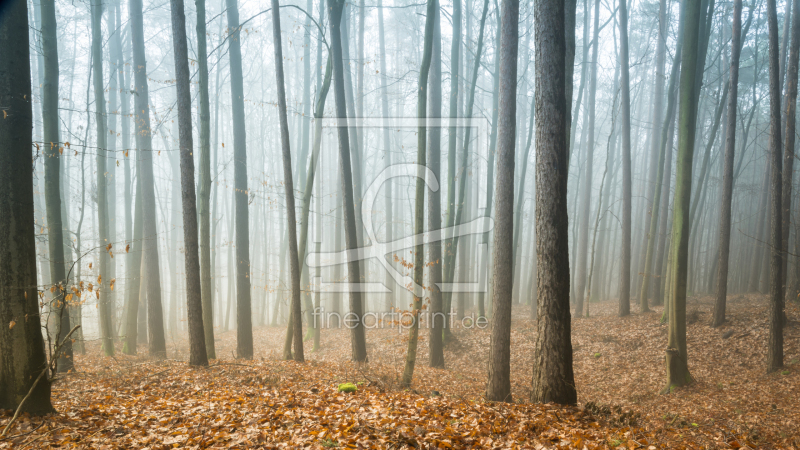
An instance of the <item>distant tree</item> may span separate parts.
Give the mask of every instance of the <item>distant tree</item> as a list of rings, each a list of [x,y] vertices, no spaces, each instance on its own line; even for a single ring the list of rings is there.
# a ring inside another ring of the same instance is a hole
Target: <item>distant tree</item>
[[[39,318],[34,225],[33,165],[31,154],[33,148],[32,135],[33,123],[32,110],[29,30],[27,3],[21,0],[11,0],[3,4],[0,16],[0,46],[3,50],[3,56],[0,60],[0,108],[4,112],[0,123],[0,208],[3,212],[0,216],[0,279],[0,361],[0,409],[15,410],[31,389],[32,385],[47,364]],[[51,387],[48,378],[42,377],[21,410],[34,414],[46,414],[54,411],[50,401]]]
[[[494,232],[494,255],[492,305],[492,323],[488,382],[486,394],[487,400],[511,402],[510,364],[511,310],[513,283],[513,227],[516,109],[519,0],[503,0],[501,4],[501,20],[499,100],[497,159],[496,214]],[[540,61],[537,48],[537,68]],[[538,12],[541,7],[538,2],[536,6]],[[563,13],[557,20],[562,21]],[[566,137],[566,132],[562,132],[562,137]],[[557,57],[555,64],[561,62]]]
[[[239,13],[237,0],[226,0],[226,5],[229,35],[228,39],[230,64],[231,94],[234,150],[235,227],[236,279],[237,358],[251,359],[253,355],[253,341],[250,277],[248,192],[247,181],[247,161],[243,79]]]
[[[67,277],[63,235],[61,191],[60,187],[61,157],[64,150],[59,135],[58,93],[59,85],[59,68],[55,0],[41,0],[42,48],[44,63],[44,84],[42,88],[43,135],[44,139],[45,197],[48,231],[48,240],[50,259],[50,271],[55,290],[52,304],[58,326],[56,336],[57,342],[61,342],[70,330],[70,314],[67,305]],[[74,366],[71,340],[67,340],[57,356],[57,371],[61,373],[71,371]]]
[[[177,96],[180,155],[180,176],[184,239],[184,252],[189,340],[190,347],[189,366],[207,366],[208,362],[204,332],[198,236],[198,221],[196,204],[192,128],[191,90],[184,6],[183,0],[170,0]]]
[[[273,40],[280,126],[285,192],[288,229],[288,239],[291,280],[291,315],[293,323],[294,361],[304,362],[304,355],[302,333],[300,278],[300,266],[298,252],[293,181],[289,130],[288,125],[283,66],[283,59],[281,39],[280,8],[278,0],[272,0]],[[306,216],[305,221],[309,221]]]
[[[531,401],[543,403],[550,402],[573,405],[577,402],[572,363],[571,324],[569,299],[570,289],[567,214],[567,177],[569,113],[567,107],[568,97],[564,95],[567,76],[564,59],[566,53],[564,3],[558,0],[538,0],[534,5],[534,29],[536,72],[535,90],[536,102],[536,233],[538,316],[537,334],[535,338]]]

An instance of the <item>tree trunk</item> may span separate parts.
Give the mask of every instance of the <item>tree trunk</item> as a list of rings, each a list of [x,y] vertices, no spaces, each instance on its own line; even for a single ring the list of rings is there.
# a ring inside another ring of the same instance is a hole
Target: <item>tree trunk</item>
[[[390,131],[388,91],[387,86],[386,51],[382,0],[378,0],[379,47],[380,55],[381,109],[383,120],[384,170],[392,165],[392,154],[390,141],[391,129]],[[385,215],[386,219],[385,232],[385,242],[393,241],[394,222],[392,197],[393,193],[393,184],[391,179],[387,179],[385,183]],[[391,311],[395,304],[396,295],[394,290],[400,288],[393,281],[390,273],[386,271],[384,281],[387,287],[392,286],[392,292],[387,293],[385,311]],[[431,333],[431,348],[434,348],[434,337]],[[438,271],[441,279],[441,267]],[[456,0],[456,4],[460,4],[460,0]],[[436,309],[436,304],[431,306]],[[432,270],[436,271],[435,266]]]
[[[771,218],[770,248],[769,331],[767,358],[767,372],[774,372],[783,366],[783,345],[784,291],[782,275],[783,256],[781,252],[782,230],[782,212],[781,208],[782,190],[781,120],[780,99],[781,84],[779,74],[778,35],[777,16],[775,0],[767,0],[769,36],[769,58],[770,80],[769,86],[770,98],[770,134],[769,147],[771,174],[770,179],[771,201],[770,200]]]
[[[57,47],[56,10],[54,0],[41,0],[42,50],[44,62],[44,83],[42,87],[42,101],[45,184],[45,197],[48,232],[48,246],[50,258],[50,270],[53,284],[55,288],[51,309],[58,315],[56,319],[58,324],[56,338],[59,344],[70,329],[70,319],[67,296],[67,278],[65,262],[60,184],[60,174],[61,156],[65,149],[61,145],[59,137],[58,95],[59,79],[58,54]],[[57,356],[57,372],[65,373],[73,369],[73,360],[72,343],[68,339]]]
[[[304,355],[302,333],[300,278],[300,266],[298,252],[293,181],[289,130],[288,125],[282,53],[280,13],[278,0],[272,0],[273,36],[273,43],[275,59],[275,66],[281,137],[281,141],[283,165],[288,230],[287,237],[289,252],[291,279],[291,316],[293,324],[294,360],[300,362],[304,362]]]
[[[143,257],[142,232],[143,225],[142,206],[141,172],[139,168],[138,160],[141,153],[137,153],[137,171],[134,209],[133,240],[132,251],[127,255],[130,266],[128,274],[128,284],[126,294],[129,298],[126,302],[125,338],[123,344],[123,354],[133,355],[137,354],[138,324],[139,308],[145,308],[140,303],[141,264]]]
[[[198,86],[200,138],[199,159],[200,165],[199,172],[197,212],[199,216],[200,271],[203,324],[206,351],[209,359],[216,359],[213,323],[213,296],[211,246],[210,215],[211,175],[210,140],[210,112],[208,79],[209,73],[208,68],[205,0],[195,0],[197,14],[196,31],[197,36]]]
[[[496,197],[497,207],[494,232],[494,252],[492,308],[493,308],[488,382],[486,396],[487,400],[511,402],[510,364],[511,324],[511,305],[513,285],[513,228],[516,107],[519,0],[503,0],[501,6],[501,38],[499,50],[500,63],[499,84],[498,148]],[[557,58],[553,61],[559,68],[565,65]],[[537,46],[536,64],[541,61]],[[535,12],[540,13],[542,7],[537,3]],[[562,15],[557,17],[557,21],[563,20]],[[537,19],[542,20],[541,16],[537,14]],[[560,136],[566,137],[566,132]]]
[[[692,167],[696,125],[698,90],[700,84],[696,82],[698,61],[701,8],[700,2],[684,2],[682,6],[681,18],[684,22],[683,39],[683,49],[681,62],[678,158],[676,166],[676,179],[671,246],[672,272],[669,278],[670,290],[668,309],[669,313],[668,346],[666,353],[667,382],[663,392],[668,393],[674,388],[684,386],[692,381],[688,368],[686,338],[686,302],[689,234],[690,225],[689,216],[692,174]]]
[[[27,5],[25,1],[17,0],[3,4],[3,12],[0,16],[0,46],[4,53],[0,63],[0,103],[3,107],[4,119],[0,121],[0,208],[4,213],[0,215],[0,277],[0,352],[0,387],[0,409],[15,410],[31,389],[32,385],[47,363],[40,326],[37,288],[33,185],[33,164],[31,156],[33,119],[32,112],[30,54]],[[39,381],[21,410],[33,414],[45,414],[54,412],[50,399],[50,381],[45,377]],[[38,318],[26,321],[26,317]]]
[[[198,245],[198,222],[196,205],[192,129],[191,91],[184,6],[183,0],[170,0],[177,96],[180,155],[180,172],[184,238],[184,254],[186,285],[186,294],[190,352],[189,359],[189,366],[207,366],[208,362],[204,332],[199,250]],[[172,227],[178,227],[176,222]]]
[[[137,125],[136,136],[137,149],[140,154],[140,170],[142,197],[143,235],[144,249],[142,265],[145,269],[147,308],[147,331],[150,357],[166,358],[166,345],[164,331],[159,262],[156,221],[156,208],[153,167],[152,133],[149,114],[149,100],[144,42],[142,8],[142,0],[130,0],[129,7],[131,19],[131,31],[133,51],[134,83],[136,93],[134,99],[135,121]]]
[[[430,263],[429,272],[430,295],[429,330],[429,367],[444,367],[443,340],[443,330],[446,317],[443,313],[443,300],[442,293],[439,287],[442,281],[442,245],[440,240],[429,243],[429,259]],[[436,7],[433,37],[429,87],[430,91],[430,117],[434,120],[440,120],[442,107],[442,41],[441,36],[439,11]],[[427,165],[436,180],[440,180],[441,156],[441,127],[435,126],[430,129],[430,151],[428,155]],[[441,190],[431,190],[429,194],[428,211],[428,231],[441,230]],[[460,0],[455,0],[453,25],[460,28]],[[454,77],[451,84],[457,95],[458,83]],[[455,39],[452,47],[460,47],[460,39]],[[451,113],[453,113],[453,96],[451,90]],[[451,114],[450,123],[454,125],[455,119]],[[450,140],[454,141],[455,137],[451,134]],[[457,7],[458,17],[454,16]],[[455,127],[451,127],[449,131],[453,132]],[[457,66],[452,68],[457,71]]]
[[[800,59],[800,10],[800,1],[793,0],[794,6],[790,7],[787,3],[787,15],[789,9],[793,9],[793,15],[791,29],[791,46],[788,63],[786,69],[787,80],[785,104],[785,125],[782,182],[781,212],[782,222],[781,228],[782,234],[781,244],[782,264],[781,282],[784,287],[785,293],[792,294],[786,287],[788,283],[787,275],[788,271],[788,254],[791,219],[793,168],[795,156],[794,152],[796,121],[796,105],[798,86],[798,63]]]
[[[336,115],[338,119],[338,141],[339,145],[343,207],[344,211],[346,250],[355,250],[358,246],[354,200],[354,192],[350,156],[350,145],[347,126],[347,118],[341,32],[342,12],[345,0],[327,0],[330,13],[331,45],[334,73],[334,91],[336,107]],[[351,335],[352,359],[358,362],[366,362],[367,358],[363,313],[362,294],[356,290],[350,290],[350,307],[352,316],[348,315],[345,322],[350,329]],[[348,270],[351,283],[356,283],[360,281],[360,274],[359,261],[354,258],[353,252],[348,252]]]
[[[711,326],[718,327],[725,321],[726,303],[729,265],[732,199],[733,187],[733,174],[735,151],[736,127],[738,96],[738,79],[742,37],[741,17],[742,11],[742,0],[735,0],[734,4],[731,43],[730,75],[729,79],[730,85],[727,112],[727,125],[725,147],[722,190],[719,229],[719,259],[716,296]]]
[[[627,0],[619,0],[620,61],[621,71],[621,108],[622,118],[621,122],[622,138],[622,165],[623,169],[622,192],[622,234],[619,297],[619,316],[625,316],[630,314],[631,262],[631,209],[632,205],[631,166],[631,130],[630,87]]]
[[[228,42],[229,46],[234,153],[235,221],[237,317],[237,349],[236,354],[238,358],[251,359],[253,355],[253,344],[250,279],[248,190],[247,183],[247,159],[242,62],[239,15],[237,0],[226,0],[229,37]]]
[[[424,259],[422,236],[424,229],[424,210],[425,174],[424,169],[426,162],[426,128],[428,78],[432,59],[434,30],[439,12],[438,1],[434,0],[427,0],[423,53],[418,82],[417,118],[418,122],[417,141],[417,175],[415,195],[414,222],[414,233],[415,238],[413,272],[414,285],[422,287],[423,283]],[[401,381],[402,386],[410,386],[413,376],[416,361],[420,315],[424,293],[420,288],[415,287],[413,292],[412,323],[409,329],[409,340],[404,369]]]
[[[583,189],[580,201],[581,219],[579,224],[578,249],[578,258],[576,270],[575,308],[576,316],[580,317],[584,309],[584,297],[587,279],[588,236],[591,207],[592,180],[594,159],[595,133],[595,118],[597,78],[598,45],[599,27],[599,0],[595,0],[594,27],[591,66],[589,67],[590,75],[587,107],[588,111],[588,124],[586,153],[586,172],[582,181]]]

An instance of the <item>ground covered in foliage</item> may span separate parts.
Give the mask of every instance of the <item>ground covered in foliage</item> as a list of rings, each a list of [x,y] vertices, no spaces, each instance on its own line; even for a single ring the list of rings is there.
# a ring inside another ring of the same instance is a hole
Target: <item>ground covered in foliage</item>
[[[527,319],[527,306],[515,309],[512,338],[512,404],[488,403],[483,400],[489,344],[488,329],[455,329],[456,340],[446,349],[447,369],[430,369],[427,364],[427,329],[421,332],[420,352],[412,390],[401,389],[399,382],[407,340],[397,328],[367,331],[370,363],[360,367],[348,361],[349,341],[346,330],[323,330],[321,350],[307,353],[306,364],[279,361],[284,330],[277,328],[256,328],[256,360],[234,360],[235,331],[218,335],[218,359],[209,368],[191,369],[185,364],[186,341],[170,347],[170,360],[154,361],[141,357],[101,357],[97,343],[88,343],[88,355],[76,355],[77,371],[56,381],[53,388],[54,405],[59,413],[42,418],[22,416],[0,442],[3,448],[370,448],[800,448],[800,309],[795,303],[787,306],[789,322],[786,332],[785,371],[765,374],[766,298],[758,296],[730,297],[728,322],[720,329],[709,328],[711,299],[689,299],[688,347],[694,385],[663,396],[658,394],[665,381],[663,357],[667,328],[659,323],[660,311],[617,318],[614,303],[591,304],[592,317],[573,320],[574,360],[579,407],[526,404],[530,384],[534,323]],[[348,381],[359,389],[352,393],[338,393],[337,386]],[[0,414],[0,428],[9,423],[11,411]]]

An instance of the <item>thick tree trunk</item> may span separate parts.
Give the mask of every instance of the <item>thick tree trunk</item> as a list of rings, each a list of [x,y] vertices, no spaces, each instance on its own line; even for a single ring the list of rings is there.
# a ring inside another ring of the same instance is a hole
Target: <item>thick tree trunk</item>
[[[350,145],[347,126],[347,118],[341,32],[342,12],[345,0],[327,0],[330,13],[331,45],[334,73],[334,91],[336,107],[336,115],[338,119],[338,137],[340,160],[343,207],[344,211],[346,250],[355,250],[358,246],[353,185],[350,156]],[[352,315],[347,317],[346,323],[350,329],[351,335],[352,359],[358,362],[366,362],[367,358],[363,313],[362,294],[356,290],[350,290],[350,307]],[[351,283],[356,283],[360,281],[360,274],[359,261],[353,258],[352,252],[348,252],[348,270]]]
[[[39,320],[26,320],[27,317],[39,318],[36,265],[33,184],[33,165],[31,157],[33,120],[32,111],[29,33],[26,2],[21,0],[5,2],[0,19],[0,46],[4,54],[0,61],[0,103],[3,107],[4,119],[0,121],[0,208],[4,213],[0,215],[0,317],[0,352],[3,356],[0,364],[0,409],[15,410],[46,365],[46,358]],[[50,380],[45,377],[37,384],[21,411],[33,414],[43,414],[54,412],[50,399]]]
[[[783,366],[784,289],[782,275],[783,256],[781,252],[782,230],[782,212],[781,208],[782,190],[782,172],[780,91],[781,91],[779,72],[778,37],[777,15],[775,0],[767,0],[769,36],[769,58],[770,80],[769,86],[770,100],[770,125],[769,158],[771,170],[770,181],[771,199],[770,203],[771,217],[770,248],[769,331],[767,358],[767,371],[771,372],[777,370]]]
[[[200,137],[199,159],[200,165],[199,172],[197,212],[199,216],[200,279],[201,283],[202,314],[206,353],[209,359],[216,359],[213,323],[213,297],[211,245],[210,216],[211,174],[210,139],[210,106],[209,101],[207,43],[205,0],[195,0],[197,14],[196,31],[197,36],[198,86]]]
[[[136,136],[137,149],[140,156],[140,170],[142,198],[143,233],[144,251],[142,265],[145,269],[143,279],[146,283],[147,315],[147,331],[150,357],[166,358],[166,346],[163,322],[163,316],[156,221],[156,208],[153,167],[152,132],[150,125],[149,108],[149,99],[143,29],[142,0],[130,0],[129,7],[133,50],[134,84],[136,93],[134,99],[135,121],[137,125]]]
[[[499,50],[500,63],[499,87],[498,147],[496,199],[497,205],[494,233],[494,253],[492,307],[493,308],[489,366],[489,376],[486,395],[487,400],[511,402],[510,362],[511,326],[511,305],[513,285],[513,228],[516,108],[519,0],[502,0],[501,5],[501,38]],[[537,19],[541,21],[543,17],[538,15],[543,7],[536,4]],[[565,65],[556,57],[553,61],[559,69]],[[537,64],[547,58],[540,55],[537,45]],[[559,15],[555,20],[561,22],[563,15]],[[537,97],[540,92],[537,85]],[[561,136],[566,137],[565,131]]]
[[[676,183],[671,244],[672,272],[670,276],[668,346],[666,353],[667,382],[663,392],[668,393],[674,388],[689,384],[692,380],[688,367],[686,339],[686,302],[689,234],[690,225],[689,216],[692,175],[692,167],[696,126],[697,106],[699,83],[696,82],[698,61],[701,10],[699,2],[685,2],[682,6],[681,18],[684,22],[683,50],[681,63],[678,159],[676,166]]]
[[[535,339],[531,401],[539,403],[554,402],[564,404],[577,404],[572,362],[569,273],[567,198],[567,175],[569,113],[567,107],[570,98],[564,95],[567,75],[563,58],[565,54],[564,3],[558,0],[539,0],[534,4],[536,80],[536,238],[538,290],[538,325]]]
[[[226,0],[229,37],[228,41],[229,47],[234,150],[235,222],[236,267],[237,321],[237,358],[251,359],[253,355],[253,340],[251,308],[248,195],[247,178],[247,161],[244,98],[239,16],[237,0]]]
[[[742,12],[742,0],[734,0],[732,33],[731,38],[731,53],[729,81],[730,85],[727,112],[727,124],[724,159],[723,178],[719,225],[719,258],[715,305],[711,324],[714,328],[722,325],[725,319],[730,247],[732,197],[733,189],[733,174],[735,151],[737,109],[738,99],[738,81],[742,36],[741,16]]]
[[[180,172],[184,238],[184,254],[186,285],[186,294],[190,353],[189,366],[207,366],[208,362],[204,332],[199,250],[198,245],[198,222],[196,206],[192,128],[191,91],[184,6],[183,0],[170,0],[176,81],[180,154]]]

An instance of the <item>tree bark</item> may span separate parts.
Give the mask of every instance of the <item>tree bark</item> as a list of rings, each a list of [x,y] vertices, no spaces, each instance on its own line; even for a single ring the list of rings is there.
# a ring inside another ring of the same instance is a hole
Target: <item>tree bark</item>
[[[683,39],[683,49],[681,63],[679,125],[678,159],[676,166],[676,186],[674,199],[671,250],[672,265],[670,283],[668,343],[666,353],[667,382],[663,392],[668,394],[674,388],[684,386],[692,381],[688,366],[686,339],[686,302],[689,234],[690,225],[689,216],[692,174],[692,167],[695,137],[699,83],[696,82],[699,50],[701,7],[700,2],[685,2],[682,6],[681,18],[684,22]]]
[[[184,6],[183,0],[170,0],[177,95],[180,159],[181,196],[183,216],[185,275],[190,354],[189,359],[189,366],[208,366],[208,361],[204,331],[198,235],[198,221],[196,205],[192,128],[191,91]]]
[[[494,233],[494,253],[492,307],[493,314],[490,346],[489,377],[486,396],[488,401],[512,402],[510,378],[511,306],[513,283],[513,226],[516,110],[519,0],[501,0],[501,31],[500,52],[498,137],[496,202],[497,206]],[[557,57],[553,62],[560,68],[564,66]],[[537,2],[536,12],[540,13],[542,8]],[[541,61],[537,46],[537,64]],[[562,21],[562,15],[557,17],[556,21]],[[542,20],[542,16],[536,15],[537,19]],[[537,97],[540,92],[537,85]],[[566,137],[566,131],[561,136]]]
[[[734,3],[731,42],[731,53],[729,83],[730,83],[727,113],[727,121],[721,202],[719,225],[719,256],[717,284],[714,309],[712,319],[712,327],[718,327],[724,323],[725,319],[730,247],[732,197],[733,189],[733,174],[735,151],[737,109],[738,101],[738,81],[742,36],[741,18],[742,10],[742,0],[735,0]]]
[[[133,54],[134,80],[135,93],[134,98],[135,121],[137,125],[136,136],[137,149],[140,156],[140,172],[142,195],[143,234],[144,250],[142,265],[145,269],[144,278],[146,282],[148,351],[151,357],[166,358],[166,345],[164,332],[159,261],[156,222],[156,209],[153,168],[152,131],[150,126],[149,107],[149,99],[143,29],[142,0],[129,0],[129,5]]]
[[[769,60],[770,80],[769,84],[770,102],[770,131],[769,150],[771,171],[770,180],[771,197],[770,201],[771,219],[770,248],[769,331],[767,358],[767,372],[774,372],[783,366],[783,345],[784,289],[782,276],[783,272],[783,257],[781,253],[782,229],[782,212],[781,208],[782,192],[781,117],[780,104],[781,98],[781,84],[779,74],[778,35],[777,15],[775,0],[767,0],[769,36]]]
[[[226,0],[229,37],[229,47],[234,151],[235,220],[237,319],[237,358],[253,359],[253,339],[251,309],[248,200],[249,192],[247,185],[247,157],[243,82],[239,16],[237,0]]]
[[[557,0],[539,0],[534,5],[536,80],[536,237],[538,292],[538,323],[534,346],[531,401],[539,403],[553,402],[563,404],[577,404],[572,362],[570,303],[567,200],[567,177],[569,113],[567,107],[569,99],[564,93],[567,76],[564,59],[565,52],[564,3]]]
[[[336,108],[336,115],[338,119],[338,141],[339,147],[343,206],[344,212],[346,249],[348,250],[348,271],[351,284],[360,282],[360,274],[359,261],[355,259],[352,251],[358,247],[354,201],[354,194],[350,155],[350,145],[347,126],[347,118],[341,32],[342,12],[345,0],[327,0],[330,13],[331,45],[334,73],[334,92]],[[366,362],[367,358],[363,313],[362,294],[356,290],[350,290],[350,307],[352,315],[345,316],[345,323],[350,328],[351,340],[352,360],[359,362]]]
[[[31,156],[33,119],[32,112],[30,54],[27,3],[21,0],[5,2],[0,19],[0,46],[4,54],[0,61],[0,102],[5,117],[0,122],[0,208],[4,213],[0,215],[0,308],[0,352],[3,356],[0,362],[0,408],[14,410],[31,389],[33,382],[46,365],[46,358],[40,325],[37,289],[33,183],[33,164]],[[46,377],[39,382],[21,410],[33,414],[45,414],[54,412],[50,399],[51,385]]]
[[[211,185],[210,128],[209,79],[206,31],[206,7],[205,0],[195,0],[197,14],[196,31],[197,36],[198,84],[200,139],[198,197],[197,212],[199,216],[199,235],[201,291],[204,335],[206,352],[209,359],[216,359],[213,323],[213,292],[212,276],[210,206]]]
[[[295,211],[294,186],[293,185],[290,140],[288,124],[284,78],[281,36],[280,12],[278,0],[272,0],[273,36],[273,41],[280,126],[285,192],[288,230],[287,237],[289,249],[291,280],[291,315],[293,323],[294,361],[304,362],[304,355],[302,333],[300,278],[300,268],[298,250]]]
[[[630,296],[631,282],[630,278],[631,260],[631,209],[632,205],[631,140],[631,113],[628,32],[628,23],[627,0],[619,0],[620,61],[621,71],[621,102],[622,158],[623,175],[622,184],[622,232],[619,297],[619,316],[626,316],[630,314]]]

